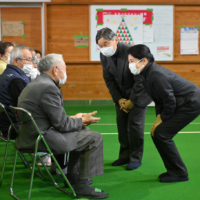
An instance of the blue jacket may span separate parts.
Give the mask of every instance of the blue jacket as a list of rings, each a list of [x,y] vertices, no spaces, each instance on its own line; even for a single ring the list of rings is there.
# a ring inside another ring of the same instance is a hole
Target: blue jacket
[[[16,122],[15,116],[12,113],[9,108],[9,105],[17,106],[13,104],[13,101],[8,91],[8,88],[11,81],[15,79],[20,79],[24,81],[25,85],[26,85],[30,82],[30,78],[26,76],[26,74],[20,69],[14,66],[8,64],[6,69],[4,71],[0,76],[0,102],[5,105],[7,111],[9,115],[14,122]],[[10,123],[5,113],[0,113],[0,130],[4,129],[8,129],[10,125]]]

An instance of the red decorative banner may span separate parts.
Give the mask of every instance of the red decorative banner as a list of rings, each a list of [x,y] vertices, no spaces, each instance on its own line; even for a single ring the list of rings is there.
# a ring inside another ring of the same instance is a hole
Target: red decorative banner
[[[100,10],[102,11],[97,11],[97,25],[103,25],[103,15],[139,15],[143,14],[143,24],[147,24],[151,25],[153,21],[153,10],[129,10],[125,11],[119,10]]]

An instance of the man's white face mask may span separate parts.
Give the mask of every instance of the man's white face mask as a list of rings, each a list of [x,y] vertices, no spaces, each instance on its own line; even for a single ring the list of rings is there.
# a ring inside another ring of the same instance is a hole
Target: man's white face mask
[[[67,74],[63,72],[59,67],[58,69],[64,74],[64,78],[62,79],[57,75],[59,78],[59,85],[61,85],[65,84],[65,83],[67,79]]]
[[[30,76],[29,73],[30,75],[32,68],[33,70],[33,65],[31,64],[25,64],[20,61],[23,65],[23,68],[21,69],[26,75],[30,77]]]
[[[109,57],[113,56],[115,54],[116,50],[113,49],[113,46],[109,46],[109,47],[100,48],[100,51],[104,56]]]

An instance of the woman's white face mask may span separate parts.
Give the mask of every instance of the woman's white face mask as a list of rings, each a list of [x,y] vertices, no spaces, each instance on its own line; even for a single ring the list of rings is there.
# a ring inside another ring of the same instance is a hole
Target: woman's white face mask
[[[10,64],[10,56],[6,55],[4,56],[7,56],[8,59],[7,60],[3,60],[5,63]]]
[[[140,73],[141,68],[145,65],[143,65],[138,69],[136,68],[136,64],[142,61],[142,60],[141,58],[138,62],[134,63],[129,63],[129,68],[132,74],[137,75],[141,74]]]

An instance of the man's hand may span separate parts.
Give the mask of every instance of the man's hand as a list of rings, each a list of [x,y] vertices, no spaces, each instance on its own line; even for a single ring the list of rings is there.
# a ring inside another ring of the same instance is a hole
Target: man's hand
[[[125,103],[125,106],[126,110],[131,110],[132,109],[134,105],[132,101],[131,103],[131,100],[127,100]]]
[[[161,114],[157,115],[157,118],[153,125],[151,129],[151,134],[153,138],[154,136],[154,132],[157,126],[161,124],[162,122],[161,115],[159,115]]]
[[[118,101],[120,108],[120,110],[122,110],[127,113],[130,112],[126,109],[125,104],[125,102],[128,100],[123,98]]]
[[[94,115],[98,112],[97,111],[93,111],[93,112],[86,114],[82,116],[82,121],[83,125],[87,126],[93,123],[97,123],[100,119],[101,118],[95,117],[92,116]]]
[[[72,118],[82,118],[84,114],[85,115],[88,113],[79,113],[73,116],[69,116]]]

